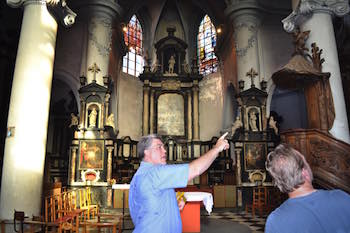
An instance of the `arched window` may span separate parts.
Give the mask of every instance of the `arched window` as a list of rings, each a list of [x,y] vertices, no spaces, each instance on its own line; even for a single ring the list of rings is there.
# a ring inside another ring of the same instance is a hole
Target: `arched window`
[[[126,45],[128,48],[128,52],[123,58],[123,72],[130,74],[134,76],[139,76],[139,75],[143,70],[144,62],[142,49],[143,51],[142,42],[142,30],[141,25],[139,21],[136,16],[137,15],[133,15],[127,26],[128,27],[123,28],[124,34],[124,38]]]
[[[200,24],[199,28],[197,44],[197,49],[198,47],[197,53],[199,68],[200,73],[204,75],[205,75],[216,72],[218,64],[218,60],[214,53],[214,48],[216,44],[216,33],[215,28],[211,21],[209,16],[205,15]]]

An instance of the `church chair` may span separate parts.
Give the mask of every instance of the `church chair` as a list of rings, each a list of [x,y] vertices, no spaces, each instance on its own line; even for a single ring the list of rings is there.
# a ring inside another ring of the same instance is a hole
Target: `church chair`
[[[268,208],[267,205],[268,196],[267,192],[267,188],[262,186],[256,186],[258,187],[253,187],[252,194],[252,200],[251,204],[246,203],[245,209],[246,213],[248,213],[250,208],[253,217],[255,217],[255,211],[258,210],[259,212],[260,218],[263,214],[265,210],[265,214],[266,213]]]
[[[80,189],[78,190],[79,196],[79,209],[81,209],[85,211],[84,214],[84,220],[89,219],[91,218],[89,217],[95,217],[98,213],[98,206],[97,204],[93,204],[91,203],[92,195],[90,187],[86,187],[85,189]]]

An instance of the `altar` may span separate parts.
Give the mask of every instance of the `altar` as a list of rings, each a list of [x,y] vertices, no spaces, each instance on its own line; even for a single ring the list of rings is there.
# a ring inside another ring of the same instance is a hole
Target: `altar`
[[[208,213],[209,215],[212,211],[213,201],[212,193],[202,192],[186,192],[185,191],[184,196],[186,199],[186,204],[184,208],[180,213],[182,222],[182,232],[200,232],[200,207],[202,201],[204,205],[204,206]]]

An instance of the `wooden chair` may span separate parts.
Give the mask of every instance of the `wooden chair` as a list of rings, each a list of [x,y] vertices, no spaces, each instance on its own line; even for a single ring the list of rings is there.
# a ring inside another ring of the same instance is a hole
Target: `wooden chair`
[[[79,209],[81,209],[85,211],[84,214],[84,220],[90,219],[91,216],[94,217],[98,214],[98,206],[97,204],[93,204],[91,203],[92,197],[92,195],[90,187],[86,187],[85,189],[80,189],[78,190],[79,196]]]
[[[250,208],[252,212],[252,216],[255,217],[255,211],[258,210],[259,212],[260,217],[262,216],[264,211],[265,211],[266,214],[268,208],[267,205],[267,198],[268,200],[267,192],[267,188],[262,186],[257,186],[259,187],[253,187],[252,194],[252,203],[250,204],[246,204],[245,209],[246,213],[250,212],[249,211]]]
[[[97,228],[97,231],[100,232],[101,228],[110,228],[112,229],[112,233],[117,233],[117,229],[119,233],[123,232],[122,231],[122,223],[123,219],[122,215],[118,214],[117,214],[98,213],[97,217],[99,217],[97,219],[85,221],[86,222],[81,222],[81,226],[83,227],[83,233],[86,233],[90,231],[90,229],[94,229]]]

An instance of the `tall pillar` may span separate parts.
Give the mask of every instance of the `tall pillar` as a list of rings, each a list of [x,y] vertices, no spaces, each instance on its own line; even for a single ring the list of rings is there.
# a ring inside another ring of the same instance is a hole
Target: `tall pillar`
[[[149,119],[150,125],[149,129],[150,127],[150,132],[148,133],[153,134],[154,132],[154,105],[155,91],[153,90],[151,90],[150,101],[150,112],[149,117],[150,115]]]
[[[348,1],[337,0],[337,1],[314,1],[304,0],[299,7],[289,16],[283,20],[285,30],[291,32],[297,26],[303,31],[311,30],[306,45],[311,52],[311,45],[314,41],[319,48],[323,50],[322,57],[326,60],[322,65],[322,72],[327,72],[331,73],[329,81],[333,99],[335,111],[335,117],[333,125],[329,132],[336,138],[344,141],[350,143],[349,129],[344,96],[340,70],[337,50],[332,21],[332,16],[343,16],[349,12],[349,5]],[[297,21],[300,25],[296,25]]]
[[[13,219],[13,210],[23,210],[27,216],[40,215],[43,176],[46,146],[48,119],[55,49],[57,29],[57,23],[47,10],[46,1],[30,1],[6,0],[9,5],[15,7],[23,6],[24,10],[20,37],[17,54],[10,101],[8,120],[7,124],[8,132],[5,142],[1,193],[0,204],[0,219]]]
[[[187,94],[187,111],[188,109],[187,116],[188,114],[187,118],[187,122],[188,138],[187,136],[188,141],[191,141],[192,137],[192,95],[191,91],[188,91]]]
[[[193,93],[193,140],[199,140],[199,90],[198,83],[194,83],[194,85],[192,89]]]
[[[145,135],[149,134],[149,96],[150,88],[146,82],[146,80],[144,85],[145,85],[143,89],[143,135]]]
[[[120,6],[116,2],[118,1],[107,1],[85,0],[74,0],[72,3],[84,19],[87,24],[88,34],[86,56],[86,64],[82,64],[82,69],[86,74],[88,84],[95,80],[97,84],[104,86],[103,77],[104,76],[109,74],[109,62],[112,40],[112,29],[114,24],[118,27],[119,18],[122,10]],[[90,72],[95,62],[99,69],[97,73]]]
[[[241,80],[245,81],[245,85],[244,89],[249,89],[252,84],[251,81],[253,80],[246,76],[246,73],[252,68],[259,73],[260,68],[259,63],[258,35],[258,29],[260,22],[260,17],[258,4],[254,1],[233,1],[226,7],[225,13],[232,20],[234,31],[234,40],[237,59],[237,76],[239,81]],[[260,82],[256,80],[256,87],[259,88]]]

